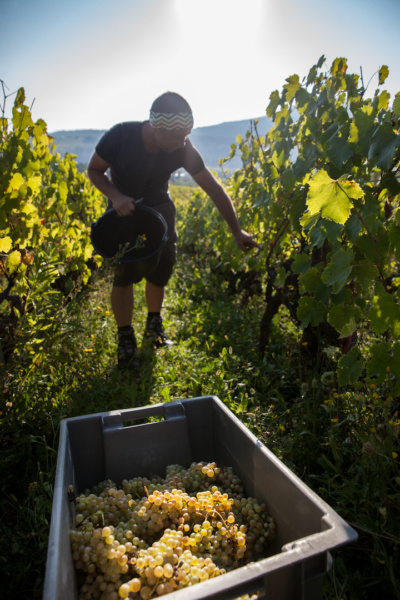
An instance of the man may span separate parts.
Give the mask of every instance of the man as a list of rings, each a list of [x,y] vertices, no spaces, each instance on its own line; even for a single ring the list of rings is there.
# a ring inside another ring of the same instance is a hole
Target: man
[[[88,175],[92,182],[109,200],[109,204],[121,218],[130,215],[135,209],[136,200],[143,198],[143,204],[151,207],[161,213],[168,225],[168,240],[163,248],[158,266],[146,279],[145,295],[148,311],[145,333],[157,347],[173,344],[165,335],[161,316],[161,312],[166,286],[171,276],[176,257],[175,207],[168,193],[168,183],[172,173],[182,167],[192,176],[194,180],[209,196],[230,228],[240,249],[246,251],[259,246],[253,237],[241,229],[231,200],[227,193],[205,165],[201,156],[188,139],[193,127],[192,111],[186,100],[176,93],[167,92],[155,100],[151,108],[149,120],[144,122],[127,122],[116,125],[103,136],[97,145],[88,165]],[[133,303],[133,285],[137,280],[128,263],[117,265],[111,293],[111,305],[118,329],[118,364],[120,368],[137,367],[139,362],[136,339],[132,325]],[[106,174],[110,169],[110,179]]]

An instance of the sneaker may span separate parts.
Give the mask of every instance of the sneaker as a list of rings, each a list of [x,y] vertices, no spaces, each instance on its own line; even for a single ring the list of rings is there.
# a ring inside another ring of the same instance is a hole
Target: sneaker
[[[153,343],[156,348],[165,347],[173,345],[173,341],[167,339],[163,326],[162,319],[161,315],[152,315],[147,318],[146,326],[144,334],[145,338],[153,342]]]
[[[138,355],[137,344],[134,332],[132,328],[122,331],[118,331],[118,367],[121,369],[133,369],[139,367],[139,359]]]

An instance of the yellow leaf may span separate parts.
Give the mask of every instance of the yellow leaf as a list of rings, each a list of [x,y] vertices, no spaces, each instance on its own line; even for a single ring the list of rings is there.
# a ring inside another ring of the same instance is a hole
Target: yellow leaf
[[[3,237],[5,238],[0,238],[0,252],[7,252],[11,249],[12,245],[12,241],[10,237],[8,236]]]
[[[21,254],[19,251],[15,250],[7,257],[6,265],[10,273],[14,272],[18,267],[21,261]]]
[[[13,190],[15,191],[19,189],[25,182],[24,178],[23,177],[20,173],[14,173],[9,183],[9,186],[7,191],[9,192]]]

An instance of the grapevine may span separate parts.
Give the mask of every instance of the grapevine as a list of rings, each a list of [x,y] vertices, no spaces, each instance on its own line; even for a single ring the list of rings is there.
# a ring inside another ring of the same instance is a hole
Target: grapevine
[[[72,555],[79,578],[79,600],[130,598],[148,600],[224,574],[229,571],[265,556],[268,544],[275,536],[275,522],[266,509],[253,498],[246,498],[240,481],[231,468],[220,468],[214,463],[193,463],[187,470],[179,465],[168,465],[165,479],[154,477],[126,480],[118,487],[109,479],[75,498],[76,523],[70,534]]]
[[[241,222],[248,231],[253,231],[264,248],[260,257],[246,256],[232,266],[236,269],[257,269],[264,280],[265,309],[260,328],[260,352],[268,352],[272,320],[281,305],[285,305],[302,334],[301,346],[309,361],[325,371],[329,346],[337,346],[337,376],[339,386],[353,385],[366,376],[369,382],[382,383],[388,366],[393,374],[393,395],[400,395],[400,129],[400,91],[391,102],[389,93],[382,88],[389,73],[388,67],[382,66],[378,72],[378,87],[370,98],[362,77],[348,73],[347,59],[336,58],[327,73],[323,69],[326,57],[322,57],[302,80],[297,74],[287,78],[281,92],[273,91],[266,112],[274,124],[264,136],[258,131],[257,122],[253,122],[245,138],[238,136],[230,156],[240,153],[244,167],[233,174],[229,185]],[[367,349],[364,340],[371,340]]]
[[[84,173],[78,172],[74,156],[68,155],[63,158],[56,151],[52,138],[47,132],[47,124],[41,119],[34,122],[25,101],[24,88],[19,89],[15,97],[11,119],[5,118],[5,104],[8,97],[5,93],[5,84],[1,81],[3,90],[2,116],[0,123],[0,277],[1,284],[0,299],[0,328],[4,357],[7,361],[17,346],[19,335],[26,326],[41,339],[40,330],[48,324],[41,321],[41,317],[54,300],[58,290],[59,301],[79,285],[87,283],[95,264],[92,258],[93,250],[90,240],[90,224],[101,214],[103,207],[103,196],[93,188]]]

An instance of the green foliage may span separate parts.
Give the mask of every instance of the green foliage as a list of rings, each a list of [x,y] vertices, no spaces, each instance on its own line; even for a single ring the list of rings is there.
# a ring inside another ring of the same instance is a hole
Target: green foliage
[[[57,455],[58,425],[61,418],[216,393],[263,442],[359,532],[358,543],[335,551],[333,572],[326,580],[325,600],[370,600],[400,597],[399,444],[400,349],[398,301],[400,242],[398,125],[400,109],[397,95],[390,110],[388,93],[377,90],[370,100],[359,77],[347,74],[345,58],[337,58],[328,73],[322,73],[323,59],[313,66],[305,80],[289,76],[281,93],[273,92],[266,113],[274,118],[274,128],[262,137],[254,126],[232,149],[241,153],[243,166],[228,183],[243,227],[254,233],[263,246],[261,253],[243,255],[234,245],[219,214],[199,189],[172,190],[177,200],[181,256],[165,301],[164,320],[169,336],[178,342],[174,347],[154,352],[140,341],[146,316],[142,284],[136,287],[135,326],[139,341],[141,368],[140,375],[121,374],[116,368],[116,335],[109,305],[110,277],[100,268],[82,290],[78,284],[87,276],[88,226],[100,209],[102,198],[76,169],[72,156],[62,160],[53,150],[42,120],[33,125],[20,90],[13,113],[12,128],[2,119],[1,214],[5,222],[0,239],[3,299],[9,295],[0,317],[13,317],[14,353],[3,369],[3,387],[0,399],[1,566],[7,597],[41,598]],[[357,330],[358,344],[344,353],[325,343],[316,369],[304,336],[299,344],[299,324],[304,334],[327,320],[344,340]],[[264,307],[257,280],[294,303],[280,307],[272,320],[268,354],[262,355],[255,348]],[[388,74],[384,67],[379,72],[380,85]],[[55,287],[63,275],[63,293]]]
[[[287,78],[281,92],[276,91],[271,94],[266,114],[274,119],[274,127],[261,137],[255,122],[245,138],[238,140],[234,150],[241,152],[243,168],[233,175],[230,186],[241,219],[264,246],[263,255],[268,273],[279,273],[284,265],[290,262],[295,273],[299,274],[297,316],[300,328],[317,327],[326,320],[334,326],[342,339],[357,331],[359,352],[363,350],[360,340],[370,330],[387,341],[398,339],[400,324],[398,276],[400,199],[400,146],[398,94],[390,107],[390,94],[378,87],[370,99],[358,75],[348,73],[346,58],[336,58],[328,72],[322,71],[325,60],[322,56],[319,61],[302,80],[296,75]],[[341,383],[354,382],[355,375],[361,376],[370,359],[365,352],[350,376],[342,371],[349,368],[346,360],[338,364]],[[379,87],[386,80],[389,70],[385,65],[379,71]],[[277,276],[273,284],[276,291],[280,284]]]
[[[361,539],[357,544],[335,551],[332,581],[327,576],[325,600],[336,598],[335,588],[344,600],[370,600],[395,597],[391,577],[398,577],[400,526],[398,517],[399,473],[399,418],[396,400],[391,393],[394,371],[400,363],[399,349],[388,344],[379,345],[379,354],[371,354],[371,382],[356,385],[351,392],[338,391],[336,374],[328,369],[320,375],[314,373],[297,346],[297,331],[286,310],[281,309],[273,324],[270,355],[263,357],[255,350],[263,299],[255,293],[243,304],[243,293],[232,293],[224,271],[216,267],[213,254],[182,251],[165,301],[164,322],[169,336],[176,341],[176,346],[154,352],[142,342],[146,316],[143,283],[136,287],[135,322],[141,361],[140,374],[121,374],[116,368],[116,335],[109,305],[110,276],[100,271],[83,293],[72,295],[70,303],[59,303],[57,294],[52,297],[43,316],[52,333],[49,337],[28,336],[15,356],[9,378],[0,398],[0,423],[2,438],[0,457],[2,489],[0,535],[3,551],[0,563],[9,597],[41,598],[51,509],[51,501],[57,455],[58,425],[61,418],[210,394],[216,394],[283,461],[358,530]],[[179,230],[183,238],[187,227],[191,232],[197,224],[188,221],[182,209],[196,215],[197,193],[178,200]],[[340,360],[347,360],[351,369],[342,370],[356,383],[357,348],[353,349]],[[377,370],[384,354],[392,361],[382,370]],[[32,363],[32,349],[37,346],[42,359]],[[304,259],[299,254],[298,269],[308,272]],[[213,234],[209,229],[197,232],[203,240]],[[10,560],[14,566],[10,574]]]
[[[47,301],[55,292],[55,288],[62,282],[61,290],[66,296],[76,286],[87,283],[91,273],[89,266],[93,251],[90,241],[90,225],[101,213],[103,201],[102,196],[93,188],[84,174],[78,172],[73,156],[60,157],[56,152],[51,137],[47,134],[46,123],[40,119],[35,123],[25,102],[25,91],[21,88],[16,95],[10,123],[4,117],[0,124],[0,268],[0,309],[2,313],[1,328],[4,353],[9,354],[15,346],[17,339],[15,332],[23,329],[28,319],[30,328],[38,330],[36,337],[40,338],[41,314],[46,308]]]

